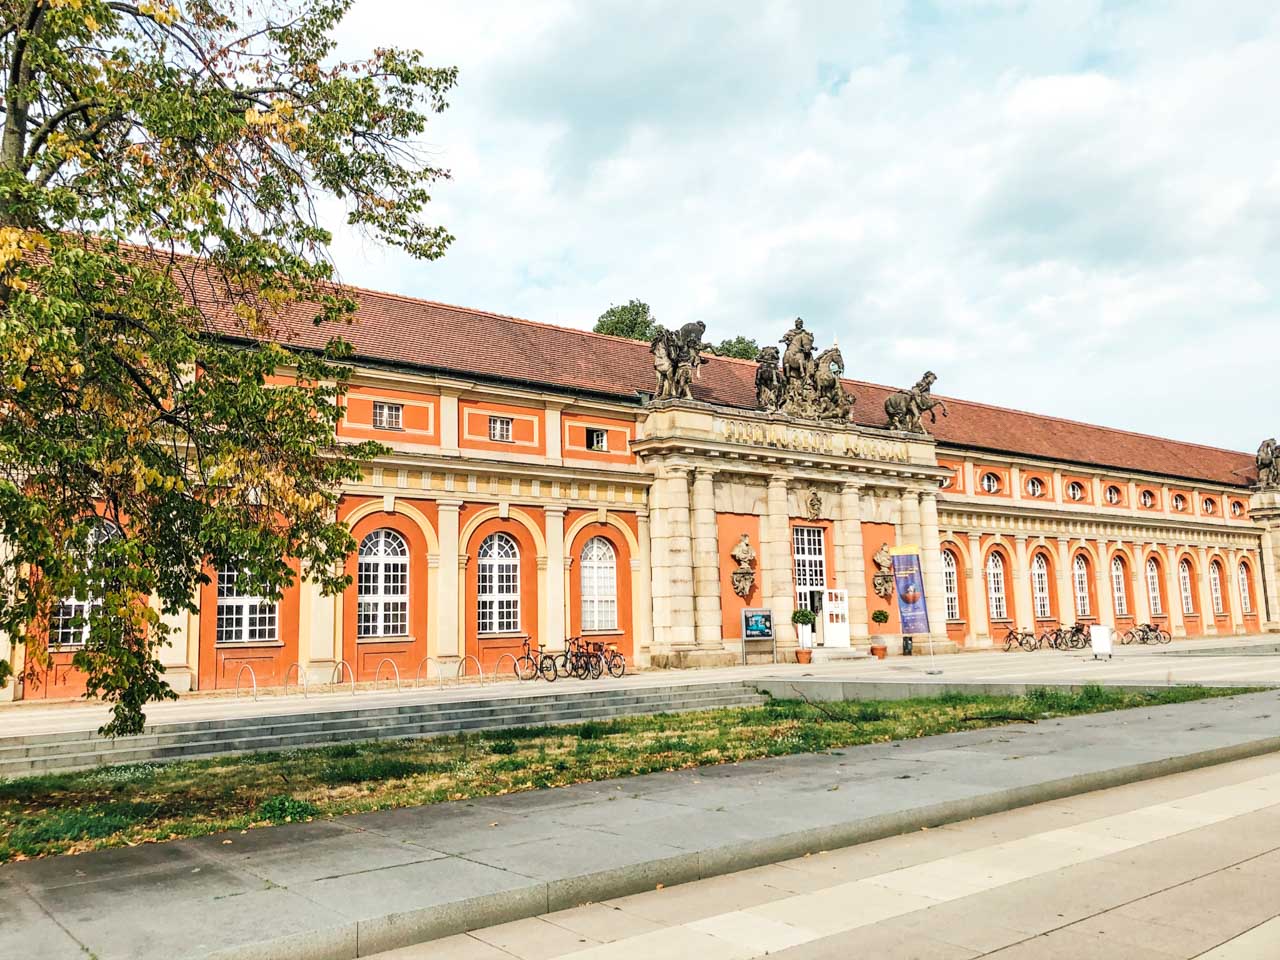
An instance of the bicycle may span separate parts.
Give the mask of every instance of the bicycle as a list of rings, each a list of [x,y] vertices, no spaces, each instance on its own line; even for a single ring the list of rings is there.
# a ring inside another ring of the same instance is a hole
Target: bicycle
[[[1031,651],[1038,648],[1039,642],[1032,631],[1026,630],[1018,630],[1009,626],[1004,641],[1004,652],[1009,652],[1015,644],[1024,650]]]
[[[1135,642],[1142,644],[1166,644],[1171,642],[1171,635],[1166,631],[1149,623],[1137,625],[1122,636],[1121,640],[1122,644],[1131,644]]]
[[[607,644],[603,653],[605,669],[615,679],[621,678],[626,673],[626,658],[617,648],[616,644]]]
[[[1038,645],[1043,647],[1046,646],[1052,649],[1066,649],[1065,642],[1065,633],[1061,627],[1047,629],[1041,635],[1039,639]]]
[[[557,671],[554,657],[547,653],[541,653],[535,658],[532,651],[530,639],[526,638],[523,642],[523,652],[521,656],[516,658],[514,670],[517,678],[523,681],[532,680],[540,676],[548,682],[553,682],[557,677]]]

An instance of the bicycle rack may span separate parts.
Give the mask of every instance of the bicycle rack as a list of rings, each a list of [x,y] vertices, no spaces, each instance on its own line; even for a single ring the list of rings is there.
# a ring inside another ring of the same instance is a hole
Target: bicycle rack
[[[500,668],[504,660],[510,660],[512,663],[513,674],[517,680],[522,680],[518,671],[518,663],[517,659],[513,654],[505,653],[500,656],[496,662],[493,670],[493,674],[496,680],[500,672]]]
[[[413,688],[415,689],[419,686],[421,678],[422,668],[434,661],[439,667],[440,661],[433,657],[427,656],[422,659],[419,663],[415,674]],[[442,680],[443,676],[442,672],[438,670],[437,677]],[[428,669],[428,680],[430,680],[430,672]]]
[[[354,698],[356,693],[355,678],[354,672],[348,662],[343,659],[336,662],[330,682],[332,684],[341,684],[341,670],[345,667],[350,678],[351,689],[351,693]]]
[[[251,665],[247,663],[243,663],[239,669],[236,678],[235,695],[238,699],[240,688],[241,678],[245,670],[249,670],[253,686],[253,700],[257,702],[258,696],[258,688],[256,680],[256,674]]]
[[[290,675],[296,670],[298,678],[298,684],[305,699],[308,697],[308,681],[306,672],[302,671],[299,662],[294,662],[289,667],[286,672],[283,685],[283,692],[284,696],[288,695]]]
[[[484,685],[484,672],[481,664],[477,657],[472,655],[466,655],[458,661],[457,673],[455,678],[460,682],[466,677],[466,666],[469,661],[476,663],[477,675],[480,685]]]
[[[398,668],[393,660],[388,657],[384,657],[380,662],[375,673],[374,685],[375,691],[380,680],[381,670],[383,665],[390,664],[393,669],[397,692],[401,691],[401,683]]]

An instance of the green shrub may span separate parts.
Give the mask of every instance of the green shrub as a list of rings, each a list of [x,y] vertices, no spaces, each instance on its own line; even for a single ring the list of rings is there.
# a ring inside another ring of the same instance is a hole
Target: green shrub
[[[490,745],[490,752],[496,755],[510,755],[516,753],[518,749],[517,744],[512,740],[499,740],[493,741]]]
[[[882,609],[878,609],[872,612],[871,618],[874,623],[881,624],[886,624],[889,620],[889,614],[887,610]]]
[[[393,757],[372,756],[351,758],[330,764],[319,772],[319,779],[327,785],[332,786],[370,781],[400,779],[428,772],[439,772],[430,765]],[[448,769],[449,765],[445,764],[442,769]]]
[[[271,821],[276,824],[301,821],[317,816],[321,812],[314,804],[285,795],[277,795],[266,800],[259,804],[255,812],[259,819]]]

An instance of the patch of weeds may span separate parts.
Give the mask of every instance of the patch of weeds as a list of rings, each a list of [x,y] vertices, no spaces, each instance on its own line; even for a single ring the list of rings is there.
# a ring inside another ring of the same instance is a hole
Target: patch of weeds
[[[511,755],[516,753],[518,749],[516,742],[507,738],[506,740],[495,740],[490,743],[490,752],[496,755]]]
[[[278,824],[301,821],[317,816],[321,812],[315,804],[286,795],[277,795],[266,800],[259,804],[255,811],[256,817]]]
[[[677,737],[673,738],[661,738],[652,742],[646,746],[645,751],[650,754],[679,753],[688,754],[695,754],[701,752],[701,746],[684,738]]]
[[[588,721],[579,725],[574,731],[581,740],[596,740],[601,739],[611,734],[622,732],[627,728],[618,721]]]
[[[888,717],[888,713],[882,703],[874,702],[860,703],[854,718],[857,722],[866,723],[883,721]]]
[[[402,779],[432,771],[429,767],[419,762],[392,757],[355,757],[329,764],[319,772],[319,779],[328,786],[398,779]]]
[[[125,831],[157,814],[158,805],[134,802],[117,803],[87,804],[79,807],[54,810],[44,810],[19,818],[10,831],[7,840],[8,847],[18,853],[29,856],[42,852],[47,845],[61,847],[81,841],[103,839]]]
[[[365,750],[365,745],[358,743],[340,743],[324,748],[324,754],[331,758],[337,759],[352,758],[361,755]]]

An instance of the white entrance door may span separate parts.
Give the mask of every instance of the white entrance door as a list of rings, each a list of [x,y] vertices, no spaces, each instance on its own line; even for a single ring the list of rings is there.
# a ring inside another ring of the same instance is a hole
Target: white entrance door
[[[826,589],[823,610],[824,632],[824,646],[850,648],[850,629],[848,613],[848,595],[846,590],[836,589]]]
[[[824,529],[820,527],[795,526],[793,530],[793,545],[794,573],[797,607],[813,611],[816,617],[815,632],[815,645],[823,645],[825,641],[825,629],[823,607],[826,587],[825,546]]]

